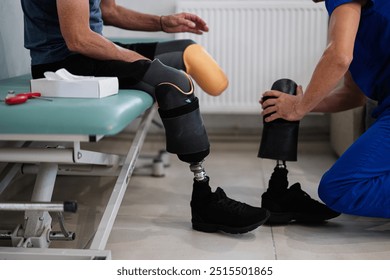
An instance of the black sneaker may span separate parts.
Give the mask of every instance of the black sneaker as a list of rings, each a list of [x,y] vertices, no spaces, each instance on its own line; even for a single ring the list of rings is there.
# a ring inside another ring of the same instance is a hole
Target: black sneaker
[[[233,234],[244,233],[251,231],[264,224],[270,215],[268,211],[262,208],[251,206],[234,200],[229,198],[219,186],[213,194],[208,186],[208,177],[206,181],[200,182],[194,181],[194,189],[191,202],[192,224],[193,229],[204,232],[214,232],[221,231]]]
[[[325,205],[313,199],[305,192],[301,188],[300,183],[295,183],[282,194],[278,195],[273,194],[268,191],[262,194],[262,207],[270,211],[271,215],[267,222],[269,224],[285,224],[293,221],[301,223],[319,223],[336,217],[341,214],[332,210]]]

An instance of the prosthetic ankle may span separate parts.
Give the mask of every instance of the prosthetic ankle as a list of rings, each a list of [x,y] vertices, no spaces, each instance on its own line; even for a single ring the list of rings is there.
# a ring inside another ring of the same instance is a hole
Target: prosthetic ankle
[[[202,162],[195,162],[190,164],[190,169],[194,174],[194,176],[195,180],[199,181],[203,181],[206,180],[207,176],[207,175],[202,165]]]
[[[166,150],[171,153],[177,154],[178,158],[185,162],[190,163],[191,169],[194,173],[196,180],[200,181],[205,179],[206,175],[201,164],[206,156],[209,154],[209,143],[208,138],[199,109],[199,103],[197,98],[194,94],[194,89],[191,79],[184,72],[175,70],[177,74],[164,81],[157,84],[155,91],[155,96],[160,109],[158,111],[165,128],[166,144]]]
[[[207,94],[214,96],[218,96],[228,87],[228,80],[225,74],[218,64],[204,48],[200,45],[191,40],[177,40],[172,42],[166,42],[158,43],[155,57],[167,64],[179,69],[184,69]],[[181,51],[182,55],[177,54]]]

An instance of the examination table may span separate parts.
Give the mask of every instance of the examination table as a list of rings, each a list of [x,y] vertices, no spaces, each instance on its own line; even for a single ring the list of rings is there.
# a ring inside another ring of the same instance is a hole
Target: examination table
[[[9,239],[13,242],[11,247],[0,247],[0,259],[111,259],[111,252],[105,248],[111,230],[144,141],[156,111],[156,107],[151,96],[144,92],[135,90],[119,90],[118,94],[99,99],[49,98],[53,101],[30,99],[25,103],[11,106],[0,101],[0,141],[5,144],[0,146],[0,161],[5,167],[0,172],[0,195],[9,185],[22,168],[26,170],[35,170],[36,178],[31,201],[15,202],[0,201],[0,211],[24,211],[24,220],[11,232],[0,232],[0,237]],[[77,201],[51,201],[56,178],[60,171],[65,174],[69,166],[93,166],[97,168],[97,174],[104,174],[103,168],[116,174],[116,181],[111,194],[89,248],[73,249],[63,248],[50,248],[52,240],[65,240],[74,238],[74,233],[67,231],[62,212],[77,212]],[[99,142],[103,137],[117,135],[136,120],[137,128],[127,154],[119,155],[81,149],[81,143],[86,142]],[[16,93],[29,91],[30,75],[25,75],[0,81],[0,99],[4,100],[8,91],[12,90]],[[62,230],[54,233],[51,228],[52,218],[57,213]]]

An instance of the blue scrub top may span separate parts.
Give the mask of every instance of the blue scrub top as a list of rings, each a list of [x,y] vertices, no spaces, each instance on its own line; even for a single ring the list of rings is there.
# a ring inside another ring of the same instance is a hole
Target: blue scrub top
[[[377,117],[385,110],[390,107],[390,0],[369,0],[365,7],[363,7],[358,31],[355,43],[353,60],[350,66],[350,71],[354,80],[367,97],[377,101],[379,105],[373,112],[373,116]],[[343,4],[352,2],[355,0],[326,0],[325,4],[330,16],[334,9]]]

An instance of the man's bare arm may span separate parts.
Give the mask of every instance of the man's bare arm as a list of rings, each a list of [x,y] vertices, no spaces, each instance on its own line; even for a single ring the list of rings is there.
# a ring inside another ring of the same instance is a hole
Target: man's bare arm
[[[57,0],[57,8],[59,17],[61,32],[64,38],[68,48],[72,51],[97,59],[106,60],[119,60],[128,62],[132,62],[141,59],[147,59],[135,52],[119,47],[101,35],[91,30],[89,24],[89,0]]]
[[[351,75],[349,71],[345,75],[342,85],[334,90],[315,107],[312,111],[315,112],[338,112],[347,110],[365,105],[367,98],[353,80]]]

